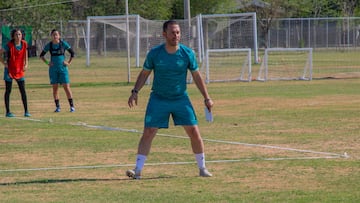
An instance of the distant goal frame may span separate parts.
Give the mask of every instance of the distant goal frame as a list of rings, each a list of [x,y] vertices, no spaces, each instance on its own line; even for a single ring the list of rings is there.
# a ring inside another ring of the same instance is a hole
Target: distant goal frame
[[[279,80],[312,80],[313,66],[313,48],[266,48],[264,52],[264,55],[263,60],[260,67],[257,79],[258,81]],[[269,78],[268,74],[269,70],[268,63],[269,56],[269,52],[280,52],[282,51],[286,52],[307,51],[308,53],[308,57],[306,61],[305,67],[304,67],[302,76],[289,78],[279,78],[273,79],[275,78]]]
[[[232,48],[228,49],[208,49],[206,50],[205,59],[205,81],[207,84],[211,82],[219,82],[238,81],[242,81],[251,82],[252,72],[252,59],[251,61],[252,55],[251,48]],[[246,62],[245,60],[239,72],[239,76],[240,77],[231,79],[225,80],[212,80],[210,74],[210,63],[209,57],[210,53],[214,53],[216,52],[245,52],[247,53]],[[244,78],[245,71],[247,71],[247,78]],[[247,67],[244,66],[247,65]]]

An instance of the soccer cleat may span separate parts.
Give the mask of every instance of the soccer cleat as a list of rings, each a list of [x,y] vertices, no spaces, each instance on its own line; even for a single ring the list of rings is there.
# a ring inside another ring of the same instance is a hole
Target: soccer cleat
[[[13,113],[9,112],[10,113],[6,113],[6,117],[15,117],[15,115]]]
[[[137,179],[141,179],[141,171],[139,171],[135,170],[137,169],[131,170],[130,169],[126,171],[126,176],[130,177],[128,178]]]
[[[29,112],[25,112],[24,117],[31,117],[31,114]]]
[[[212,175],[205,167],[204,169],[200,169],[199,172],[199,176],[204,177],[212,177]]]
[[[75,112],[75,108],[74,107],[70,107],[70,112]]]
[[[53,112],[60,112],[61,110],[61,108],[60,107],[56,107],[55,111]]]

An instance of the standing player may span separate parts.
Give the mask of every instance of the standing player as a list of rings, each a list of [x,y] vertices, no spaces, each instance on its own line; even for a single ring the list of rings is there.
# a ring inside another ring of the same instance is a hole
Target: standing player
[[[70,107],[70,112],[74,112],[75,108],[73,102],[72,93],[70,87],[70,82],[68,68],[74,56],[74,52],[69,44],[65,41],[60,39],[60,32],[54,28],[51,32],[52,41],[45,45],[43,50],[40,55],[40,57],[49,67],[49,73],[50,83],[52,86],[53,92],[53,96],[56,107],[55,112],[60,112],[61,110],[59,99],[59,95],[58,90],[59,84],[62,84],[66,94]],[[47,61],[44,56],[49,50],[51,57],[50,63]],[[65,53],[66,49],[70,53],[70,57],[68,61],[65,60]]]
[[[193,152],[195,156],[199,170],[199,175],[203,177],[209,177],[213,175],[206,169],[205,165],[204,144],[198,126],[198,122],[192,105],[186,90],[186,85],[187,71],[190,70],[194,81],[204,98],[205,106],[211,111],[214,102],[211,100],[204,82],[199,71],[194,52],[189,48],[184,45],[179,43],[180,39],[180,26],[176,21],[170,20],[163,23],[163,36],[166,40],[165,43],[155,47],[149,52],[144,63],[143,69],[139,74],[134,87],[128,100],[128,104],[130,108],[137,104],[138,98],[138,93],[145,83],[151,72],[154,71],[154,79],[152,89],[146,111],[143,134],[139,142],[135,169],[126,171],[126,175],[134,179],[140,179],[142,170],[150,150],[152,141],[156,134],[159,128],[168,128],[169,118],[171,114],[175,125],[182,125],[190,139]]]
[[[6,112],[6,117],[12,117],[16,116],[10,111],[10,95],[12,88],[12,84],[13,78],[17,83],[19,88],[24,109],[24,117],[29,117],[32,115],[28,111],[26,90],[25,89],[25,72],[28,67],[28,59],[27,42],[23,39],[23,35],[20,29],[15,29],[11,31],[11,41],[5,45],[4,50],[0,50],[1,54],[5,53],[5,61],[1,56],[1,62],[5,65],[4,74],[4,79],[6,88],[4,96]]]

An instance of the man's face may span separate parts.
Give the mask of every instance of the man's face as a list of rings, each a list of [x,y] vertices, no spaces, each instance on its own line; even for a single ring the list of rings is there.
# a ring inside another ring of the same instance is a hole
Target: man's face
[[[181,33],[180,32],[180,26],[176,24],[171,24],[169,25],[168,26],[166,32],[163,32],[163,36],[165,37],[166,41],[167,44],[173,46],[177,46],[180,40]]]

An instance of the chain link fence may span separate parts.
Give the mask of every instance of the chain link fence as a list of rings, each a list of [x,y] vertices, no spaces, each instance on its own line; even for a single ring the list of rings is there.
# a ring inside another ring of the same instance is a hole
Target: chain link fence
[[[262,56],[264,48],[313,48],[313,78],[327,78],[360,77],[360,59],[359,55],[360,37],[360,17],[348,17],[346,18],[297,18],[273,19],[272,25],[269,31],[264,33],[258,23],[257,28],[257,44],[259,48],[259,56]],[[90,50],[91,57],[124,57],[127,53],[126,32],[124,21],[119,22],[105,23],[98,21],[91,26],[90,35],[90,41],[87,40],[87,21],[68,21],[66,22],[51,22],[53,26],[61,31],[62,38],[70,43],[78,55],[82,56],[86,55],[87,48],[91,43]],[[255,49],[252,37],[255,33],[249,29],[248,21],[236,20],[232,17],[227,17],[217,21],[215,18],[210,18],[208,14],[203,21],[207,25],[199,29],[199,21],[195,18],[191,19],[191,22],[184,20],[179,21],[182,28],[182,43],[190,46],[199,54],[201,44],[198,32],[204,32],[202,36],[206,36],[205,39],[208,40],[205,44],[207,49],[216,48],[251,48],[253,55]],[[141,66],[147,51],[153,46],[163,42],[162,31],[161,25],[165,21],[154,21],[145,19],[140,17],[140,27],[136,27],[137,25],[134,21],[130,21],[130,50],[132,66]],[[34,44],[36,46],[37,57],[45,44],[50,41],[49,29],[48,33],[44,32],[43,36],[33,36]],[[140,48],[140,61],[135,62],[136,46]],[[138,45],[135,40],[135,35],[141,34],[141,37]],[[139,29],[138,33],[134,30]]]

